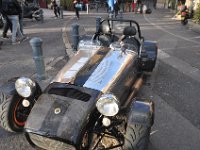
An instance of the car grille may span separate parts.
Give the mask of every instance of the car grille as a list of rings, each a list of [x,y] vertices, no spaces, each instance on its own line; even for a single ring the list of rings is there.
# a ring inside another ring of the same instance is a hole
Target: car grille
[[[85,102],[89,100],[91,96],[89,94],[82,92],[79,90],[71,88],[53,88],[48,91],[49,94],[53,94],[67,97],[80,100],[85,101]]]
[[[32,142],[39,147],[47,150],[75,150],[77,149],[73,146],[66,143],[55,140],[45,137],[35,134],[29,133],[29,136]]]

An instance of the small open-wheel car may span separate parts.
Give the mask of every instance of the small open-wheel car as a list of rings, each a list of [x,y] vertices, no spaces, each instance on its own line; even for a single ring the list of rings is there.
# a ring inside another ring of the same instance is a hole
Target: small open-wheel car
[[[77,52],[60,71],[50,84],[42,91],[38,82],[26,77],[14,78],[5,84],[4,89],[1,93],[0,116],[0,121],[1,127],[8,131],[17,132],[24,132],[28,140],[31,144],[45,149],[68,150],[108,150],[112,149],[133,150],[142,150],[146,149],[149,141],[151,127],[154,121],[154,105],[153,101],[136,98],[136,94],[142,85],[144,77],[146,72],[152,72],[156,63],[157,53],[157,46],[156,42],[145,40],[141,35],[140,26],[136,21],[130,20],[105,19],[101,21],[98,31],[88,40],[83,39],[79,43],[79,47]],[[122,35],[115,34],[115,28],[120,29]]]

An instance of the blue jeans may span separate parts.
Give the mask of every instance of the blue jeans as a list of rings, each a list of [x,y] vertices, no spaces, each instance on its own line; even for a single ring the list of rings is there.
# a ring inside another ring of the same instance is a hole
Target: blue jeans
[[[21,33],[19,21],[19,16],[17,15],[8,15],[8,17],[12,24],[12,41],[14,44],[17,40],[17,35],[19,39],[22,39],[23,38],[23,34]]]

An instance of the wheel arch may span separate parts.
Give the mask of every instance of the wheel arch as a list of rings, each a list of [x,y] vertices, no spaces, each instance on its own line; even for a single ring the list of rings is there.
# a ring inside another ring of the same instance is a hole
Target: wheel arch
[[[131,105],[129,114],[129,118],[128,120],[129,124],[139,124],[150,127],[153,125],[154,121],[154,105],[153,101],[145,101],[135,100]]]

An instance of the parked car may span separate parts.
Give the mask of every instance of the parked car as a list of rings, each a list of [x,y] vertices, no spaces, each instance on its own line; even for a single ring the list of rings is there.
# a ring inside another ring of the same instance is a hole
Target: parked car
[[[42,20],[41,19],[42,13],[41,15],[42,11],[40,9],[39,4],[33,2],[23,1],[23,6],[22,4],[23,8],[23,17],[26,18],[30,19],[34,19],[38,21]],[[4,23],[3,20],[2,14],[0,12],[0,28],[2,28]]]
[[[156,63],[157,55],[157,46],[156,42],[146,40],[142,37],[139,24],[133,20],[106,19],[101,21],[100,25],[97,31],[90,40],[83,39],[79,43],[79,50],[59,72],[49,85],[42,92],[38,82],[27,77],[20,77],[12,79],[4,85],[0,97],[0,124],[5,130],[13,132],[24,132],[30,144],[44,149],[75,150],[103,150],[116,148],[126,150],[143,150],[147,148],[150,135],[151,127],[154,121],[154,101],[136,98],[136,95],[143,83],[146,72],[152,72]],[[121,22],[117,28],[122,29],[121,35],[115,34],[113,26],[117,24],[117,22]]]
[[[39,4],[32,2],[24,1],[23,4],[23,17],[26,18],[33,19],[33,18],[38,21],[42,20],[41,19],[42,13],[41,15],[42,11],[41,12],[40,8]]]

